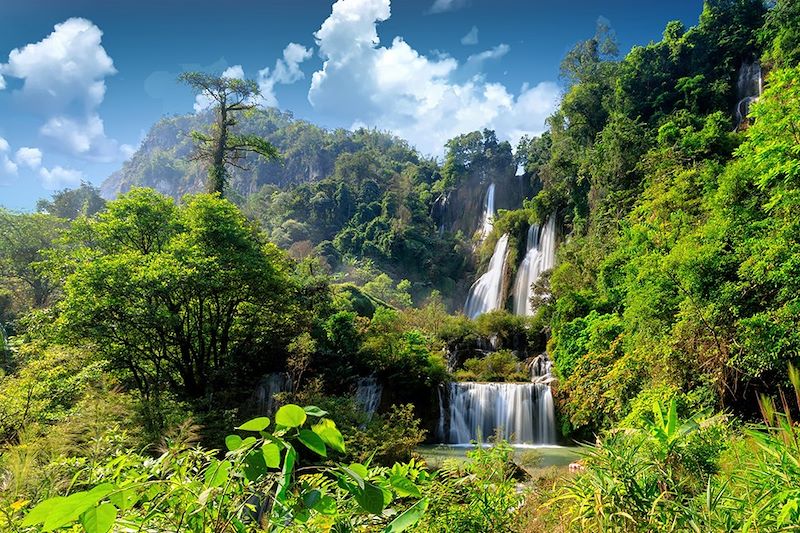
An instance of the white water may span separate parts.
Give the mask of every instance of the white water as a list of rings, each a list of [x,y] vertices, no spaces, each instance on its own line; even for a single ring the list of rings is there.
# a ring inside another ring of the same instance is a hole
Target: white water
[[[737,84],[737,95],[739,98],[736,109],[736,113],[737,127],[746,119],[749,114],[751,104],[761,96],[763,89],[763,79],[760,61],[756,60],[750,63],[743,63],[740,68]]]
[[[275,395],[282,392],[290,392],[292,389],[292,382],[288,375],[284,373],[272,373],[264,376],[260,382],[255,392],[255,399],[260,413],[269,414],[274,413],[276,405],[275,400]]]
[[[513,307],[515,315],[533,315],[535,310],[531,305],[530,300],[532,293],[532,285],[538,280],[542,273],[553,268],[555,264],[556,218],[554,213],[548,219],[544,226],[534,225],[530,226],[527,238],[527,252],[517,272],[513,288]]]
[[[382,387],[375,377],[367,377],[357,379],[355,399],[365,411],[367,415],[367,420],[371,419],[378,408],[380,404],[382,393]]]
[[[505,269],[505,262],[508,246],[508,234],[503,234],[497,242],[487,270],[472,286],[465,304],[464,312],[471,320],[487,312],[501,308],[503,303],[502,290],[503,276]]]
[[[448,443],[464,445],[474,441],[485,441],[497,433],[513,444],[554,444],[556,440],[552,393],[548,384],[542,383],[492,383],[454,382],[450,385],[449,427]]]
[[[484,205],[484,209],[482,221],[481,234],[481,240],[485,239],[493,229],[493,222],[495,215],[495,184],[491,183],[488,188]]]

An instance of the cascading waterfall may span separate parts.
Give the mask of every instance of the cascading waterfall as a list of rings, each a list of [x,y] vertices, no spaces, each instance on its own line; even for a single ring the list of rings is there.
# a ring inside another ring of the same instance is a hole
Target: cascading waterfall
[[[543,272],[553,268],[555,263],[556,215],[551,215],[543,227],[536,225],[531,225],[528,231],[527,240],[527,252],[517,272],[513,288],[513,306],[515,315],[533,315],[535,310],[531,306],[530,299],[532,295],[532,286],[539,278]]]
[[[359,378],[356,383],[356,392],[355,397],[357,402],[365,411],[367,415],[367,419],[370,420],[379,407],[382,394],[382,387],[375,377],[367,377],[363,378]]]
[[[740,68],[737,84],[737,95],[739,98],[736,108],[736,120],[737,128],[749,115],[750,105],[761,96],[763,89],[763,81],[761,65],[758,59],[748,63],[743,63]]]
[[[491,183],[488,188],[485,201],[482,221],[481,234],[481,240],[485,239],[493,229],[493,222],[495,215],[495,184]]]
[[[292,379],[285,373],[272,373],[264,376],[258,385],[254,394],[256,403],[258,407],[258,412],[267,414],[273,413],[276,407],[275,400],[275,395],[282,392],[290,392],[292,389]]]
[[[555,428],[552,396],[549,385],[542,383],[492,383],[454,382],[450,384],[449,428],[448,443],[464,445],[474,441],[485,441],[496,433],[513,444],[551,444],[555,442]]]
[[[447,443],[465,445],[473,441],[485,440],[497,433],[514,444],[554,445],[557,440],[554,405],[551,384],[554,379],[551,372],[552,364],[545,352],[530,361],[531,383],[492,383],[454,382],[449,384],[447,408],[440,396],[439,432]],[[528,232],[527,253],[520,266],[514,285],[514,312],[519,315],[532,315],[534,311],[530,306],[531,287],[543,273],[555,266],[556,217],[553,213],[543,226],[532,226]],[[482,313],[502,307],[502,279],[509,237],[504,234],[497,244],[488,270],[472,287],[465,309],[467,316],[474,318]]]
[[[481,276],[472,286],[465,304],[465,313],[471,320],[487,312],[501,308],[503,303],[502,287],[505,262],[508,246],[508,234],[503,234],[497,242],[486,273]]]

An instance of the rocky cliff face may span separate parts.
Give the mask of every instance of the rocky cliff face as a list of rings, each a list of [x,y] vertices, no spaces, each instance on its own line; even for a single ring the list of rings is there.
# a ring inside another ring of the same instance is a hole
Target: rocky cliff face
[[[281,160],[267,162],[255,156],[247,162],[248,171],[233,169],[229,181],[231,190],[243,196],[252,193],[265,185],[274,185],[279,187],[318,180],[333,173],[337,156],[345,152],[355,152],[367,142],[382,142],[389,146],[403,143],[399,139],[377,132],[360,133],[341,130],[327,131],[304,121],[295,120],[291,114],[271,109],[264,109],[242,118],[238,126],[241,132],[259,135],[276,145],[282,155]],[[137,152],[122,167],[103,182],[100,193],[108,200],[136,186],[151,187],[165,194],[178,198],[185,194],[202,191],[205,185],[206,169],[200,164],[189,160],[194,146],[190,134],[194,130],[204,130],[211,121],[211,114],[167,117],[153,126]]]
[[[515,175],[511,168],[505,172],[489,176],[476,173],[463,180],[457,187],[439,197],[433,207],[433,216],[442,231],[461,232],[467,237],[471,236],[481,225],[487,191],[490,183],[495,183],[495,209],[516,209],[521,207],[524,198],[532,196],[530,181],[527,177]]]

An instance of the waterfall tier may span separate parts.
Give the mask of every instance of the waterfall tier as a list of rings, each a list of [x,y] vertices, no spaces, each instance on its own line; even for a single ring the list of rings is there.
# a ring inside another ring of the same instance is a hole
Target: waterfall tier
[[[544,226],[534,225],[530,226],[527,237],[527,252],[517,272],[513,287],[513,306],[515,315],[533,315],[535,310],[531,305],[530,300],[532,293],[532,285],[538,280],[542,273],[553,268],[555,264],[556,218],[554,213],[548,219]]]
[[[448,442],[452,444],[468,444],[473,441],[485,441],[497,433],[505,439],[514,444],[554,444],[556,440],[552,393],[548,384],[540,383],[488,383],[454,382],[450,384],[449,421]]]
[[[286,373],[272,373],[264,376],[257,386],[254,394],[258,412],[266,414],[274,413],[275,409],[275,395],[282,392],[291,392],[292,388],[292,380]]]
[[[759,60],[754,60],[750,62],[743,63],[740,68],[737,83],[737,105],[735,110],[737,127],[743,123],[747,118],[750,112],[750,105],[761,96],[763,89],[763,76],[761,66]]]
[[[365,411],[367,415],[367,419],[370,420],[379,407],[382,395],[382,387],[374,376],[357,379],[355,397],[357,402]]]
[[[495,215],[495,184],[491,183],[487,190],[482,220],[481,235],[481,239],[485,239],[492,230],[493,228],[493,223]]]
[[[504,234],[497,242],[487,270],[472,286],[465,304],[465,313],[471,320],[487,312],[501,308],[503,303],[502,285],[505,268],[505,263],[508,247],[508,235]]]

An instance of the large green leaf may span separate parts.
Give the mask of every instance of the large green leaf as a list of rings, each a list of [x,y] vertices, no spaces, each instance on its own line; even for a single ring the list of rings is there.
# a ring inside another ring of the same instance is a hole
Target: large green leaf
[[[92,507],[81,515],[81,523],[86,531],[86,533],[107,533],[113,527],[117,514],[117,510],[115,506],[109,503],[104,503],[97,507]]]
[[[417,523],[424,515],[429,503],[427,498],[419,501],[404,512],[399,515],[384,529],[384,533],[399,533],[407,529]]]
[[[228,435],[225,439],[226,448],[230,451],[234,451],[238,449],[241,445],[243,441],[241,437],[237,435]]]
[[[210,464],[205,473],[205,482],[207,487],[218,487],[222,485],[227,481],[230,469],[232,465],[230,461],[224,460],[226,461],[215,461]]]
[[[299,439],[306,447],[323,457],[327,457],[327,452],[325,444],[321,437],[311,430],[303,429],[299,433]]]
[[[382,490],[378,487],[366,481],[363,488],[355,494],[355,498],[358,503],[363,509],[372,514],[379,515],[383,512],[384,506],[384,495]]]
[[[115,491],[108,495],[108,499],[120,510],[126,510],[132,508],[138,501],[139,497],[136,491],[131,488],[122,488]]]
[[[63,505],[67,498],[65,497],[55,497],[43,501],[37,505],[25,516],[20,525],[23,527],[29,527],[38,524],[43,523],[50,514],[55,512]]]
[[[103,498],[114,490],[114,486],[108,483],[96,486],[89,491],[75,493],[60,501],[58,505],[54,506],[48,514],[43,524],[42,531],[51,531],[75,522],[81,514],[97,504]]]
[[[319,423],[312,426],[312,431],[318,435],[329,447],[341,453],[345,453],[345,446],[343,437],[333,421],[328,419],[322,419]]]
[[[259,417],[248,421],[241,425],[237,429],[245,431],[262,431],[269,426],[270,422],[269,418],[265,417]]]
[[[265,443],[262,447],[262,452],[266,466],[270,468],[278,468],[280,465],[280,450],[277,444],[271,442]]]
[[[420,498],[421,494],[418,487],[410,480],[403,476],[397,474],[390,477],[390,483],[400,497],[411,497]]]
[[[245,465],[243,469],[245,477],[248,481],[255,481],[267,473],[268,469],[265,456],[262,449],[256,449],[250,451],[245,457],[244,461]]]
[[[306,412],[299,406],[292,404],[288,404],[281,407],[276,413],[275,418],[276,423],[282,426],[289,427],[289,428],[298,427],[305,423],[307,416]]]
[[[328,412],[323,410],[316,406],[307,406],[303,409],[308,415],[318,417],[322,417],[327,416]]]

